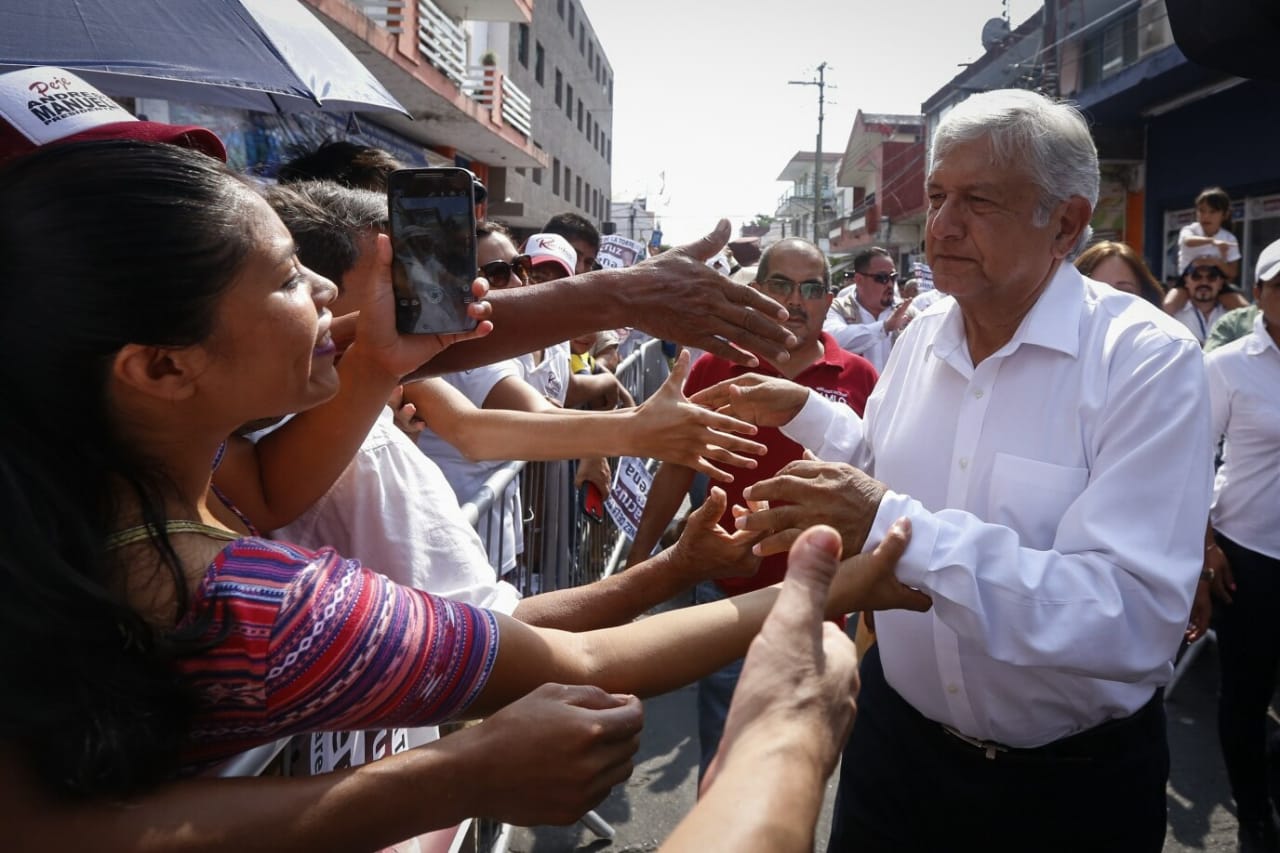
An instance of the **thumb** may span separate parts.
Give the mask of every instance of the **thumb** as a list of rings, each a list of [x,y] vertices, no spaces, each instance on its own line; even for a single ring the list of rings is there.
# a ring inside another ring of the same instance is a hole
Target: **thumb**
[[[731,224],[728,219],[722,218],[712,232],[696,241],[679,247],[677,251],[704,262],[719,252],[727,243],[732,232]]]
[[[805,461],[814,461],[812,462],[822,461],[811,450],[806,448],[803,452],[802,459]]]
[[[782,620],[789,631],[802,631],[811,635],[819,643],[829,589],[839,566],[842,544],[841,536],[835,529],[825,525],[818,525],[804,530],[793,544],[789,552],[787,570],[783,586],[768,619]]]
[[[723,489],[713,486],[709,491],[702,505],[690,516],[690,520],[708,527],[717,523],[723,514],[727,504],[727,497]]]
[[[668,377],[664,383],[664,387],[669,386],[683,395],[683,389],[690,367],[690,354],[687,348],[682,347],[679,352]]]
[[[619,707],[626,704],[630,697],[623,694],[612,694],[598,687],[591,685],[558,685],[556,692],[560,695],[556,697],[565,704],[588,709],[601,710]]]

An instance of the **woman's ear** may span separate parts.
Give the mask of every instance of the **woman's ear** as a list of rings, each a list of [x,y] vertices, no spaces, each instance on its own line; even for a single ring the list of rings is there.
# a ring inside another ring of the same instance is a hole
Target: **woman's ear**
[[[112,367],[112,373],[115,380],[131,388],[136,392],[155,399],[174,401],[187,399],[195,393],[195,380],[203,371],[207,358],[203,349],[199,347],[169,348],[145,345],[127,344],[115,356]]]

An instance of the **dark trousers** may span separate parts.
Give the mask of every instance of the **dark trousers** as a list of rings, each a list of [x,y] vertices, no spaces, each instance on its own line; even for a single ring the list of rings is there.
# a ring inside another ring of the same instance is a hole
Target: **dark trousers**
[[[1280,561],[1245,548],[1218,533],[1214,535],[1228,559],[1236,586],[1232,603],[1216,605],[1215,627],[1220,664],[1220,691],[1218,711],[1219,738],[1240,820],[1255,821],[1269,816],[1266,747],[1266,715],[1275,689],[1277,668],[1280,663]]]
[[[1132,717],[1060,741],[1041,750],[1015,750],[987,759],[985,751],[963,742],[918,712],[887,684],[876,647],[863,658],[856,724],[843,754],[829,853],[898,853],[972,850],[995,851],[1122,851],[1126,853],[1160,853],[1167,819],[1165,788],[1169,767],[1164,714],[1160,695]]]

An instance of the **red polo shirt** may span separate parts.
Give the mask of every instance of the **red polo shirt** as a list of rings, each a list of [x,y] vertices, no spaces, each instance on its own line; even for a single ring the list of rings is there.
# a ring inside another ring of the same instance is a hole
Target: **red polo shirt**
[[[870,362],[841,348],[828,333],[822,332],[823,356],[793,380],[831,399],[848,405],[860,415],[879,376]],[[785,437],[777,428],[761,428],[754,439],[768,448],[767,454],[757,458],[757,467],[753,469],[721,466],[736,478],[732,484],[718,484],[727,493],[728,506],[720,524],[727,530],[733,531],[732,505],[746,505],[741,492],[750,484],[773,477],[786,464],[802,458],[804,448]],[[747,368],[710,354],[704,354],[693,365],[685,385],[685,393],[689,395],[727,379],[751,373],[767,376],[781,376],[772,366],[764,361],[756,368]],[[768,586],[781,581],[786,571],[786,553],[764,558],[757,573],[753,577],[720,579],[716,582],[727,594],[734,595]]]

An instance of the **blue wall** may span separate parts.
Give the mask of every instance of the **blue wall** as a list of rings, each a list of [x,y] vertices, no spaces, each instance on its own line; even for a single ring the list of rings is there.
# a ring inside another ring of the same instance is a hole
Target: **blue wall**
[[[1145,255],[1155,271],[1160,269],[1159,249],[1163,240],[1163,221],[1165,210],[1189,208],[1202,188],[1213,185],[1223,186],[1235,200],[1246,196],[1280,192],[1280,84],[1251,81],[1150,120],[1147,131],[1144,230]]]

